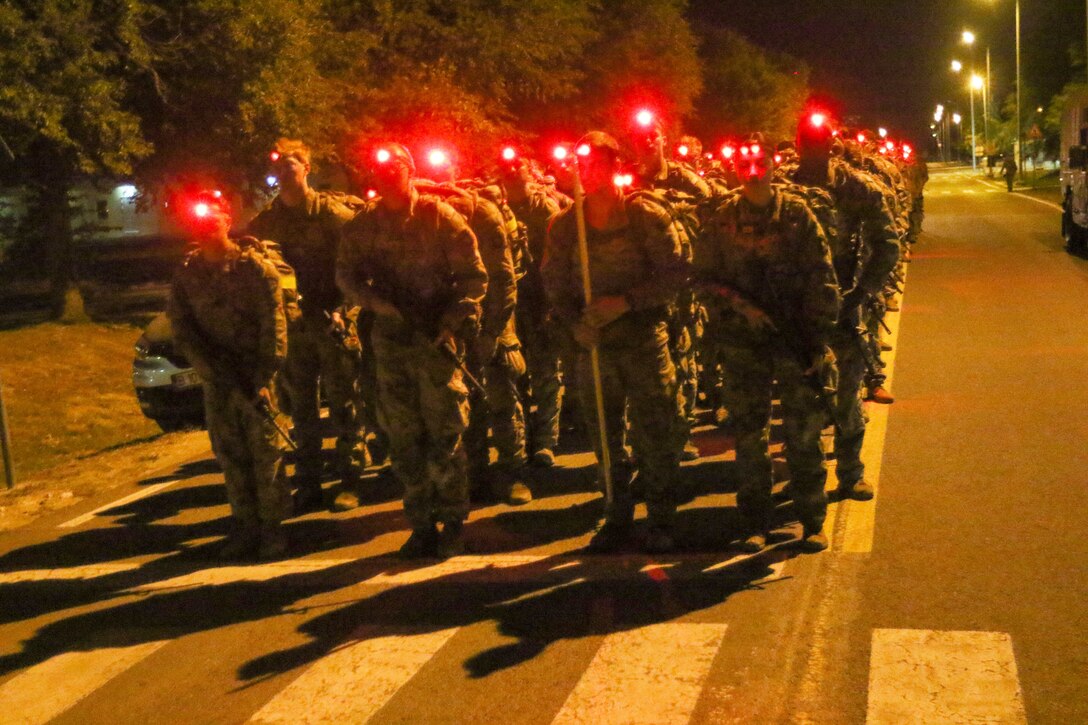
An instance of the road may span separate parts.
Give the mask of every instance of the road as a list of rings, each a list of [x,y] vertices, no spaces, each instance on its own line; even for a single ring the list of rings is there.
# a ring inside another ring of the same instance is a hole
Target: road
[[[1088,528],[1081,519],[1085,428],[1088,283],[1088,263],[1062,252],[1057,210],[952,170],[940,170],[928,187],[926,227],[909,270],[902,312],[890,316],[893,407],[873,407],[864,456],[878,494],[874,502],[836,502],[829,515],[830,551],[815,556],[798,553],[787,503],[773,547],[758,556],[735,556],[725,545],[737,526],[730,443],[707,425],[697,437],[705,458],[685,470],[700,495],[680,513],[682,552],[666,557],[584,555],[601,507],[586,454],[566,453],[559,469],[534,481],[537,500],[521,510],[489,505],[474,510],[468,526],[471,554],[443,563],[405,564],[391,555],[408,534],[395,491],[377,477],[367,507],[347,514],[311,514],[289,524],[297,558],[263,565],[223,566],[212,558],[228,513],[220,478],[210,457],[142,482],[120,481],[107,495],[0,537],[0,722],[59,723],[166,722],[589,723],[1069,723],[1088,722]]]

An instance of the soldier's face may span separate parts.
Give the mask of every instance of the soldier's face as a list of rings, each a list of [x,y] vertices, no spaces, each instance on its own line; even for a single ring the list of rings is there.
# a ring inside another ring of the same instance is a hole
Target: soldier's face
[[[737,161],[737,170],[745,186],[769,186],[771,182],[773,169],[773,158],[764,149],[752,146],[749,153],[740,155]]]
[[[594,151],[579,160],[582,184],[586,193],[595,193],[613,186],[613,176],[616,170],[616,157],[610,151],[601,149],[593,149]]]
[[[232,224],[232,217],[224,211],[212,211],[208,216],[198,220],[192,227],[194,240],[199,244],[204,245],[213,244],[227,238]]]
[[[310,165],[292,155],[284,155],[272,164],[273,171],[281,186],[291,188],[300,188],[305,182],[310,170]]]
[[[376,166],[372,171],[372,178],[374,187],[380,196],[401,195],[409,194],[412,176],[410,170],[406,164],[398,160]]]

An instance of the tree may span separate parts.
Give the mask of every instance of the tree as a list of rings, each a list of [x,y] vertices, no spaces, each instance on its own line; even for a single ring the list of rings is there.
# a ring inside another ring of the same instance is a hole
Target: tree
[[[709,138],[735,137],[761,130],[773,139],[793,139],[797,122],[808,96],[809,69],[802,63],[786,54],[770,54],[730,29],[713,28],[705,31],[700,54],[703,63],[705,90],[696,103],[696,115],[693,126],[697,132]]]
[[[67,292],[74,289],[73,235],[68,194],[77,179],[130,174],[136,161],[147,156],[152,148],[141,132],[139,117],[130,106],[132,82],[150,72],[151,53],[141,34],[151,15],[140,0],[39,0],[35,2],[1,1],[0,6],[0,133],[11,156],[0,168],[6,183],[22,185],[29,189],[51,282],[54,313],[63,316],[66,299],[77,304],[81,301]]]

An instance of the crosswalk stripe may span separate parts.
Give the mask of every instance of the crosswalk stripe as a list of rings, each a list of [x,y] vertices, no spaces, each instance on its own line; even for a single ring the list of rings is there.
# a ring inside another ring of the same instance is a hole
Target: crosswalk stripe
[[[613,634],[606,637],[597,653],[554,720],[552,725],[609,725],[613,723],[667,725],[684,725],[689,722],[726,630],[726,624],[664,623]]]
[[[976,723],[1026,724],[1027,720],[1010,635],[998,632],[949,631],[878,629],[873,631],[867,725],[941,723],[945,725]]]
[[[0,721],[23,725],[35,725],[48,722],[69,709],[109,681],[138,663],[166,644],[168,639],[121,647],[106,647],[85,651],[63,653],[34,666],[0,686]]]
[[[303,725],[314,723],[364,723],[374,716],[457,632],[458,628],[377,636],[367,636],[375,632],[369,628],[359,633],[360,638],[318,661],[271,700],[250,719],[254,723],[289,723]]]
[[[94,519],[99,514],[150,496],[163,490],[177,483],[177,479],[144,487],[129,495],[74,518],[58,525],[58,528],[75,528]]]

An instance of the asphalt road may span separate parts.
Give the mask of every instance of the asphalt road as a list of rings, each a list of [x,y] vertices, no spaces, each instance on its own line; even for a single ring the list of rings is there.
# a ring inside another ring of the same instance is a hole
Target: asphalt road
[[[471,554],[445,563],[404,564],[390,556],[408,535],[395,490],[376,478],[368,506],[345,515],[312,514],[289,524],[297,558],[271,564],[225,567],[213,559],[227,511],[219,474],[207,458],[143,482],[121,481],[107,495],[0,537],[0,722],[216,722],[777,723],[1073,723],[1088,722],[1088,569],[1079,495],[1085,468],[1083,407],[1087,332],[1078,314],[1088,305],[1087,263],[1062,252],[1056,209],[945,170],[928,187],[926,228],[909,271],[902,312],[891,316],[894,406],[874,409],[864,456],[879,494],[873,503],[836,503],[829,518],[830,552],[799,555],[787,504],[775,546],[757,557],[737,557],[725,546],[736,527],[730,441],[708,426],[697,438],[705,458],[685,470],[700,494],[680,514],[682,552],[668,557],[583,555],[601,507],[588,456],[573,451],[560,458],[561,468],[534,481],[537,500],[522,509],[477,507],[468,526]]]

